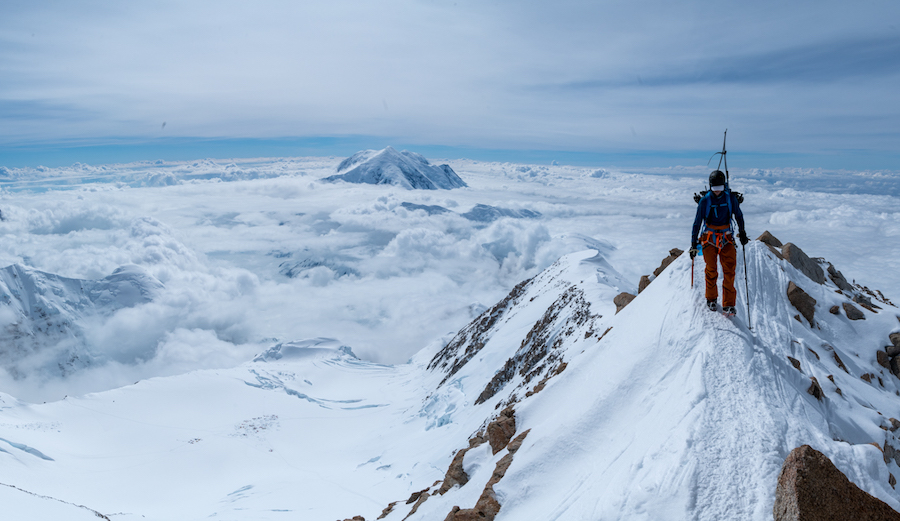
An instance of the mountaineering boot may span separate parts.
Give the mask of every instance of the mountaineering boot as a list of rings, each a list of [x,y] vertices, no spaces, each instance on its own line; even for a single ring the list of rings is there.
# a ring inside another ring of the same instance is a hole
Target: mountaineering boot
[[[736,313],[736,308],[733,306],[727,306],[723,307],[723,313],[727,315],[735,315]]]
[[[707,306],[710,311],[717,311],[717,305],[716,300],[708,300],[707,302]]]

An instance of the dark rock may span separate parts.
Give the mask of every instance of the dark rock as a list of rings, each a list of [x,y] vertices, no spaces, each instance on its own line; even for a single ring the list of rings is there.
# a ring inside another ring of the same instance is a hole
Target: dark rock
[[[838,288],[844,291],[852,292],[854,290],[850,284],[841,273],[841,272],[835,269],[834,266],[829,264],[828,271],[829,278],[833,281]]]
[[[800,361],[790,356],[787,357],[791,363],[797,370],[802,372],[801,365]]]
[[[875,378],[876,374],[875,376],[873,373],[866,373],[861,376],[861,379],[865,380],[866,382],[871,383],[873,378]]]
[[[420,506],[431,496],[428,492],[428,488],[417,495],[415,493],[416,499],[415,503],[410,511],[404,519],[408,518],[415,514]]]
[[[496,465],[491,477],[485,487],[474,508],[470,509],[461,509],[455,505],[444,521],[491,521],[495,518],[501,507],[494,492],[493,486],[500,482],[511,464],[516,453],[530,430],[526,430],[508,444],[508,452]]]
[[[845,373],[849,374],[849,372],[847,368],[841,359],[835,351],[831,351],[834,359],[837,364]]]
[[[639,295],[651,282],[651,281],[647,275],[643,275],[640,280],[639,282],[638,291]]]
[[[768,231],[764,231],[763,234],[758,237],[757,240],[775,248],[780,248],[783,246],[782,242],[775,237]]]
[[[839,313],[840,307],[836,305],[834,306],[832,306],[829,310],[830,313],[834,315],[839,315]]]
[[[516,426],[514,410],[511,406],[502,411],[499,417],[488,425],[487,430],[488,440],[492,449],[492,453],[496,454],[504,448],[506,448],[516,431]]]
[[[876,355],[877,363],[883,367],[889,369],[890,365],[889,364],[890,359],[887,352],[883,350],[877,350]]]
[[[887,352],[888,356],[894,357],[900,355],[900,346],[899,346],[895,344],[891,344],[893,345],[885,346],[885,351]]]
[[[391,502],[384,510],[383,508],[382,514],[376,519],[382,519],[386,517],[391,513],[398,502],[399,501],[394,501],[396,502]]]
[[[675,260],[684,252],[679,249],[675,248],[669,251],[669,256],[663,259],[659,267],[653,271],[653,276],[657,277]]]
[[[445,347],[438,352],[428,365],[429,370],[441,369],[447,371],[439,386],[445,383],[474,357],[485,345],[504,316],[516,305],[526,292],[532,279],[528,279],[516,285],[506,297],[490,309],[486,311],[457,333]]]
[[[889,338],[891,342],[895,348],[900,349],[900,332],[890,333]]]
[[[583,291],[573,284],[551,305],[529,331],[516,352],[495,375],[476,399],[475,404],[481,404],[492,398],[512,380],[517,374],[523,377],[519,387],[525,387],[533,380],[549,373],[557,367],[562,357],[560,347],[567,338],[585,329],[591,330],[595,319],[600,317],[591,313],[590,304]]]
[[[773,512],[774,521],[900,521],[900,514],[892,509],[885,503],[861,490],[836,468],[830,460],[820,452],[806,444],[793,450],[784,462],[777,484]]]
[[[443,495],[453,487],[457,485],[462,486],[469,482],[469,477],[463,469],[463,463],[464,457],[468,449],[461,449],[454,457],[446,473],[442,484],[436,493]],[[407,502],[407,505],[419,499],[414,493]],[[420,494],[427,491],[427,489],[417,493]]]
[[[886,439],[882,448],[884,463],[889,463],[893,460],[895,460],[900,457],[900,453],[891,445],[890,445]]]
[[[861,306],[870,311],[877,314],[877,309],[882,309],[872,303],[870,298],[864,295],[858,293],[853,296],[852,300]]]
[[[616,313],[620,312],[625,307],[633,301],[636,297],[635,295],[625,292],[623,292],[616,296],[613,301],[616,306]]]
[[[818,400],[822,400],[824,396],[823,390],[815,377],[811,377],[811,385],[808,389],[807,392]]]
[[[780,249],[774,247],[770,245],[766,245],[769,249],[776,257],[777,258],[784,261],[784,257]]]
[[[353,518],[349,518],[344,520],[345,521],[365,521],[365,518],[362,516],[354,516]]]
[[[812,328],[815,325],[814,320],[814,315],[816,300],[809,295],[792,281],[788,285],[787,295],[791,303],[809,323]]]
[[[900,356],[896,357],[890,358],[889,366],[891,373],[900,378]]]
[[[792,265],[799,270],[816,283],[821,284],[825,283],[825,277],[824,272],[819,264],[810,258],[797,246],[792,243],[786,243],[782,249],[782,253],[785,259]]]
[[[889,418],[889,420],[888,420],[891,424],[890,431],[893,432],[897,431],[900,427],[900,421],[895,418]]]
[[[848,319],[853,320],[865,320],[865,317],[864,313],[848,302],[844,302],[843,307],[846,315]]]

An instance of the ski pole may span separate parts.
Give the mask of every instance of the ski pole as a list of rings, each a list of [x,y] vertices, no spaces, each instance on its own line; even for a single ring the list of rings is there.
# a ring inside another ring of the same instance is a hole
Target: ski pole
[[[745,274],[745,284],[746,296],[748,312],[748,329],[752,330],[750,310],[750,303],[748,277],[747,273],[746,250],[745,245],[742,244],[742,252],[744,264]]]

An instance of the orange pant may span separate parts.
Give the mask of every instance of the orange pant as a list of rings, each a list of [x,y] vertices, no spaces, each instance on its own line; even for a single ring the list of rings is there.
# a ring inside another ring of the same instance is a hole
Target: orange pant
[[[717,285],[718,272],[717,267],[717,261],[721,261],[724,276],[723,287],[723,299],[722,306],[736,306],[736,293],[734,283],[736,267],[736,246],[732,243],[727,243],[718,248],[712,243],[703,244],[703,255],[706,265],[705,271],[706,289],[706,300],[716,300],[718,296]]]

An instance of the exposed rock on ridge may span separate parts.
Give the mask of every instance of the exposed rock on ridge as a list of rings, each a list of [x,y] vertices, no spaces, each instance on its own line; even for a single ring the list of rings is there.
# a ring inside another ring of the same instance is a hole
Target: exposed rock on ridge
[[[868,494],[847,479],[825,455],[806,444],[793,450],[784,462],[777,485],[773,510],[774,521],[885,521],[900,520],[900,514],[878,499]]]

